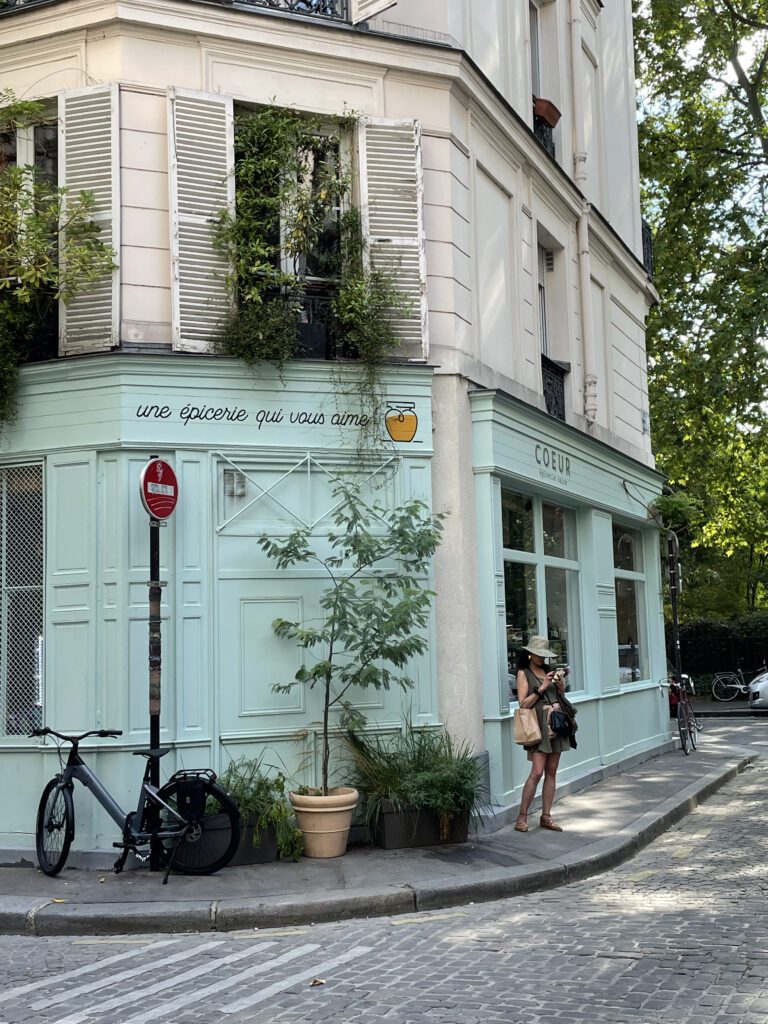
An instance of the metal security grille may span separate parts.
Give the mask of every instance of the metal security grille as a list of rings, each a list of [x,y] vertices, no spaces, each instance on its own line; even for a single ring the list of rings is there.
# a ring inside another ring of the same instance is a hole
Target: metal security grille
[[[0,733],[7,736],[25,734],[42,722],[43,669],[44,521],[42,466],[37,465],[0,467],[0,713]]]

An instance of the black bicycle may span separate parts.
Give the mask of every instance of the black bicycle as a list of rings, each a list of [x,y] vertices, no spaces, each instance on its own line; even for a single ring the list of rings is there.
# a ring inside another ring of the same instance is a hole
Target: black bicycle
[[[670,703],[674,710],[677,721],[682,750],[686,755],[697,747],[697,733],[701,731],[703,727],[701,719],[696,717],[688,686],[693,689],[692,683],[686,684],[687,676],[678,684],[672,675],[665,681],[661,681],[659,686],[667,686],[670,694]]]
[[[123,734],[118,730],[92,730],[76,736],[66,736],[46,727],[33,730],[31,736],[51,736],[71,745],[66,763],[59,743],[61,771],[46,784],[40,800],[36,828],[36,850],[41,871],[50,876],[58,875],[66,862],[75,833],[73,789],[75,778],[95,797],[121,830],[122,840],[112,845],[123,850],[113,866],[116,874],[122,871],[129,853],[133,852],[142,861],[148,860],[150,848],[157,850],[165,870],[164,885],[171,870],[194,875],[212,874],[230,862],[240,840],[240,818],[238,809],[226,792],[216,784],[216,774],[208,769],[179,770],[160,789],[150,783],[151,759],[163,757],[171,748],[133,751],[147,760],[136,809],[126,814],[79,753],[79,742],[88,737],[114,738]],[[140,848],[147,848],[146,855],[139,852]]]

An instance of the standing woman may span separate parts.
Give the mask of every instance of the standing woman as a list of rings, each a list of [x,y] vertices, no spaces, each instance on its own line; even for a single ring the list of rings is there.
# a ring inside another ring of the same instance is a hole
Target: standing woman
[[[556,785],[556,776],[561,753],[572,748],[568,736],[548,738],[547,709],[551,703],[557,703],[559,696],[564,693],[564,680],[555,678],[555,673],[546,669],[545,660],[556,656],[549,648],[547,637],[532,636],[527,646],[523,647],[518,665],[517,680],[518,703],[521,708],[535,708],[541,731],[542,739],[534,746],[525,748],[532,764],[530,774],[523,787],[519,813],[515,826],[516,831],[528,832],[527,816],[540,780],[544,774],[540,827],[562,833],[562,827],[553,820],[551,814]]]

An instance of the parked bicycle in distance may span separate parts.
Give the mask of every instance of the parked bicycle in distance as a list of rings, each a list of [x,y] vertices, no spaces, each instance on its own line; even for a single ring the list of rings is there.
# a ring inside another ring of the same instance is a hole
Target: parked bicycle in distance
[[[41,871],[50,876],[58,874],[65,865],[75,833],[73,789],[75,778],[93,795],[122,831],[122,840],[112,845],[122,851],[114,865],[115,874],[121,872],[131,851],[142,861],[148,860],[150,846],[157,849],[165,869],[164,885],[171,870],[194,875],[212,874],[229,863],[238,845],[240,836],[240,814],[234,802],[216,783],[216,774],[208,769],[178,770],[161,788],[151,785],[150,778],[152,758],[164,756],[171,748],[132,751],[147,759],[136,810],[126,813],[79,754],[79,743],[87,737],[113,738],[122,735],[120,730],[92,730],[76,736],[67,736],[46,727],[32,730],[30,736],[57,737],[61,770],[44,788],[39,804],[36,827],[36,850]],[[65,764],[62,743],[72,744]],[[138,852],[146,847],[146,855]]]
[[[683,676],[680,685],[671,674],[664,680],[660,680],[659,686],[668,688],[670,708],[675,708],[678,727],[682,750],[686,755],[697,748],[697,734],[703,729],[701,719],[697,719],[690,696],[694,691],[693,683],[689,676]]]
[[[765,664],[753,674],[753,679],[745,680],[741,667],[734,671],[716,673],[712,683],[712,695],[714,699],[724,702],[733,700],[738,696],[748,697],[750,683],[768,673],[768,669]]]

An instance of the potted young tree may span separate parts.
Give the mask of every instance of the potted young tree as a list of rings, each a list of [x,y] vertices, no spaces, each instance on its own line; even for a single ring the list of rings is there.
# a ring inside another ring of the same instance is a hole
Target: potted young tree
[[[407,690],[414,684],[406,670],[411,659],[427,651],[426,633],[433,593],[423,582],[442,533],[442,514],[432,515],[423,503],[413,499],[394,509],[366,503],[356,487],[342,483],[333,491],[337,504],[322,554],[310,545],[310,530],[300,529],[281,541],[263,535],[258,542],[280,569],[290,569],[300,564],[316,563],[329,580],[319,599],[323,619],[316,625],[277,618],[272,625],[277,636],[296,644],[311,656],[290,682],[272,687],[278,692],[286,692],[296,685],[316,686],[322,693],[321,786],[289,795],[303,834],[307,857],[335,857],[345,852],[351,817],[359,797],[355,788],[329,786],[330,741],[336,712],[339,726],[361,725],[365,719],[347,698],[351,688],[389,689],[394,686]]]
[[[281,772],[270,776],[263,771],[261,759],[242,757],[229,764],[227,768],[218,778],[218,782],[235,802],[240,812],[242,833],[240,845],[229,866],[253,863],[265,863],[281,859],[299,860],[303,849],[302,834],[295,825],[286,792],[286,779]]]
[[[387,849],[458,843],[467,841],[470,818],[486,804],[486,785],[482,762],[478,754],[465,743],[457,743],[445,729],[417,729],[407,722],[404,730],[392,736],[370,735],[358,730],[348,730],[345,736],[353,767],[351,780],[363,799],[364,816],[374,842]]]

